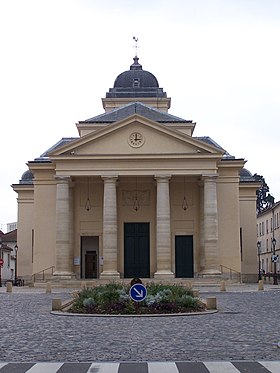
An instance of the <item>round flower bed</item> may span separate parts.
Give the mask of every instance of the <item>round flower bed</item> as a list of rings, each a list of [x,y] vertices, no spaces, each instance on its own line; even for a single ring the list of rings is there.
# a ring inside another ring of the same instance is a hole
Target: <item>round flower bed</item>
[[[73,313],[94,314],[162,314],[194,312],[205,310],[205,305],[194,295],[192,290],[182,286],[176,285],[167,285],[151,283],[147,285],[147,296],[142,302],[134,302],[129,295],[129,286],[115,283],[111,283],[106,285],[84,289],[74,295],[74,302],[69,312]]]

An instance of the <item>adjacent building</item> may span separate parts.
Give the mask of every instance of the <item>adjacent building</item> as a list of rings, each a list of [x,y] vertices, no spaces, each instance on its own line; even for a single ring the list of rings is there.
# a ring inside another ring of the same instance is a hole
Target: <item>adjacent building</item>
[[[169,114],[171,100],[159,85],[155,75],[142,69],[137,55],[129,70],[122,72],[102,100],[104,113],[76,123],[78,138],[63,138],[38,157],[28,163],[28,169],[13,187],[18,196],[18,236],[20,276],[27,280],[35,273],[51,268],[56,279],[112,279],[137,277],[161,279],[188,278],[220,276],[232,272],[242,275],[245,281],[256,281],[258,270],[256,251],[256,190],[259,184],[244,166],[245,160],[229,154],[209,136],[194,137],[195,122]]]
[[[0,257],[3,263],[1,269],[1,282],[2,284],[9,280],[14,281],[17,275],[16,270],[17,248],[17,231],[16,229],[4,234],[5,233],[0,234]]]
[[[280,252],[279,244],[280,246],[280,201],[274,204],[270,207],[258,214],[257,221],[257,238],[258,244],[256,250],[258,254],[259,262],[259,266],[261,271],[267,274],[274,274],[275,270],[278,274],[280,270],[279,260]]]

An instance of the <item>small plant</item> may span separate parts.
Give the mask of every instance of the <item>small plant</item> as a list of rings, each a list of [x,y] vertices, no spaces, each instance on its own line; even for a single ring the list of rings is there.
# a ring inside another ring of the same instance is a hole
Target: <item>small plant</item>
[[[167,285],[151,283],[147,285],[147,297],[141,302],[134,302],[129,295],[129,286],[121,284],[112,283],[91,289],[86,288],[75,294],[74,298],[74,302],[70,312],[77,313],[116,314],[144,314],[177,313],[197,311],[202,311],[206,308],[199,299],[194,297],[192,290],[178,285]]]

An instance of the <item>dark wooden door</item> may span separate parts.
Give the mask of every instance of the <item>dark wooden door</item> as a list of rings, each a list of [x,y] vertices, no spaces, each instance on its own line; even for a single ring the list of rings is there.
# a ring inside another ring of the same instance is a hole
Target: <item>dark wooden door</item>
[[[90,251],[85,253],[85,278],[97,278],[97,255],[96,251]]]
[[[149,278],[150,276],[150,244],[149,223],[125,223],[124,226],[124,278],[132,278],[136,277]]]
[[[193,278],[194,274],[193,267],[193,235],[179,235],[175,237],[175,276],[178,278]]]

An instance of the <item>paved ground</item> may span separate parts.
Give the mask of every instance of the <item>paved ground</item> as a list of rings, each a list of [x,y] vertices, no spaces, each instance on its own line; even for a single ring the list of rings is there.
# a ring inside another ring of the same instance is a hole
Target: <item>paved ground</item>
[[[168,317],[123,318],[64,316],[51,315],[51,299],[60,297],[65,300],[70,298],[70,290],[64,289],[54,290],[52,294],[46,294],[43,289],[15,288],[12,294],[6,292],[6,288],[0,288],[0,313],[1,317],[0,360],[6,362],[102,362],[205,361],[259,360],[270,361],[280,360],[280,349],[278,345],[280,338],[280,286],[265,286],[265,291],[257,291],[257,285],[249,286],[234,286],[221,293],[218,288],[202,288],[200,293],[202,298],[213,295],[217,297],[219,312],[212,315]]]

